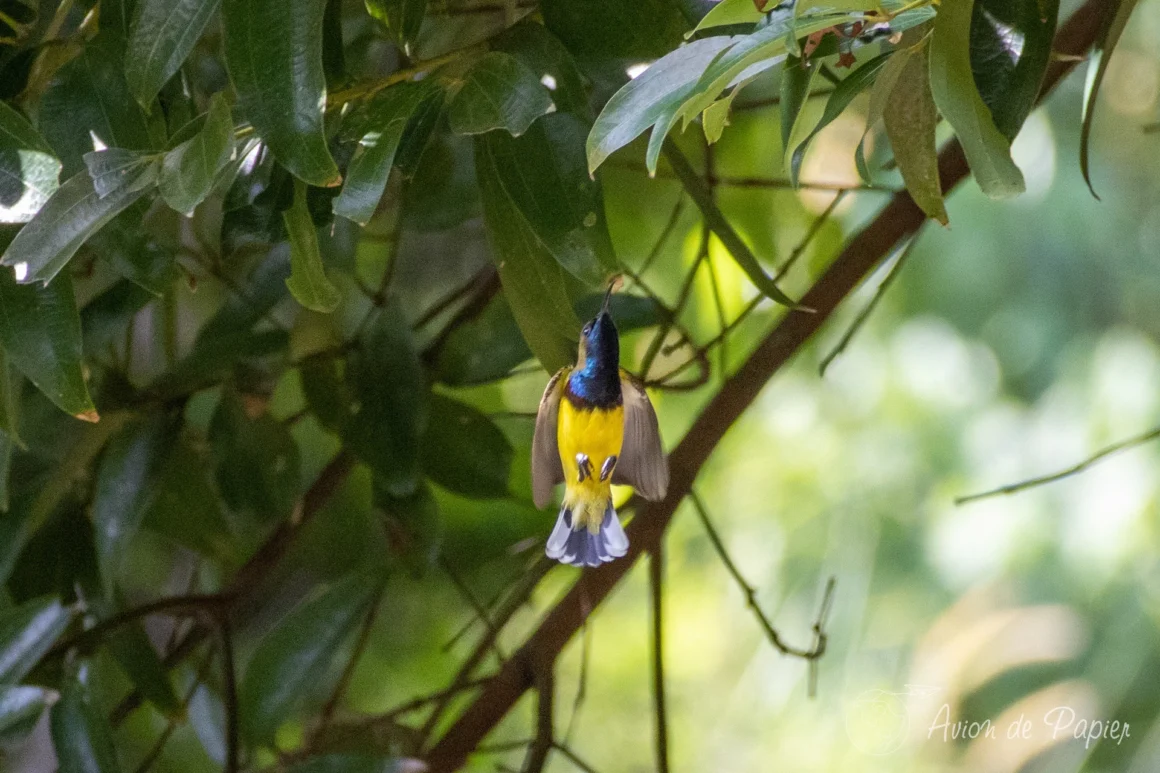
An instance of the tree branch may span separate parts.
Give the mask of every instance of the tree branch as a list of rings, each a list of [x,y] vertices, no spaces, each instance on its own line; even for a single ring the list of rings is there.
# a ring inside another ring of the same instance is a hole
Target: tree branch
[[[663,541],[650,554],[649,567],[652,626],[652,653],[653,657],[652,680],[654,702],[656,755],[657,773],[669,773],[668,746],[668,729],[665,693],[663,637],[664,552]]]
[[[827,320],[837,306],[899,242],[915,233],[926,218],[907,193],[897,193],[870,223],[854,237],[801,301],[817,313],[788,312],[732,377],[728,378],[669,457],[672,478],[666,498],[647,505],[628,528],[631,544],[627,556],[584,574],[584,587],[574,586],[543,619],[540,625],[427,755],[430,773],[442,773],[460,768],[470,753],[530,687],[528,666],[533,657],[555,657],[580,628],[586,617],[630,571],[641,554],[657,545],[679,504],[688,493],[699,470],[729,428],[752,403],[767,382]],[[1105,12],[1104,0],[1088,0],[1061,28],[1054,41],[1053,50],[1075,57],[1091,47]],[[954,140],[940,154],[940,177],[947,192],[966,178],[969,172],[961,146]],[[1047,94],[1075,65],[1074,59],[1055,60],[1050,64],[1040,96]]]

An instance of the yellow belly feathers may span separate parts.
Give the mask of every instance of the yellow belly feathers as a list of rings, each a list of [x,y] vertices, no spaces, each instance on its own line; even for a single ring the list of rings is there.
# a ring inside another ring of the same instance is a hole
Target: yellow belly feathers
[[[620,456],[623,440],[624,414],[622,405],[611,409],[578,409],[564,396],[560,400],[557,441],[565,478],[564,505],[572,510],[573,528],[587,527],[592,533],[598,530],[611,497],[611,479],[600,481],[600,470],[609,456]],[[585,454],[591,462],[592,475],[580,482],[577,454]]]

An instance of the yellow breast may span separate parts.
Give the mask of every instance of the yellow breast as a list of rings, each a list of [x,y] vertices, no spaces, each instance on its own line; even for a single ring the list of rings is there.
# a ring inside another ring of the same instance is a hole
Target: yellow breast
[[[560,402],[557,440],[567,488],[592,488],[592,494],[608,491],[609,481],[599,481],[601,468],[609,457],[620,456],[623,441],[624,421],[623,406],[617,406],[611,409],[578,409],[564,396]],[[586,455],[591,462],[593,475],[581,483],[579,479],[578,454]]]

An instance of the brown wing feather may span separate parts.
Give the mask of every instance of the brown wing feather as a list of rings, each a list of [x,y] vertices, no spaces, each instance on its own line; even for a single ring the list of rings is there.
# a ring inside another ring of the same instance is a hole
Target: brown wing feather
[[[533,500],[537,508],[543,508],[549,503],[554,486],[564,480],[563,470],[558,451],[557,435],[559,404],[571,368],[563,368],[554,375],[547,385],[539,405],[536,419],[531,456],[531,465]]]
[[[613,483],[631,485],[646,499],[655,501],[664,498],[669,480],[669,471],[660,436],[657,417],[642,383],[627,372],[621,370],[621,381],[625,421],[623,447],[612,478]]]

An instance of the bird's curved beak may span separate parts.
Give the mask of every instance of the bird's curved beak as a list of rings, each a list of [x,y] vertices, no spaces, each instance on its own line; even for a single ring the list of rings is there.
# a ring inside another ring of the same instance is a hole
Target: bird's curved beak
[[[611,282],[604,297],[600,314],[608,314],[609,312],[611,298],[617,282]]]

